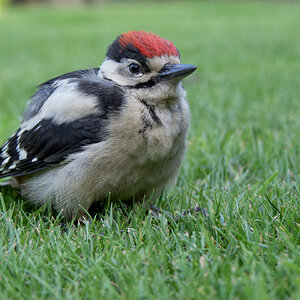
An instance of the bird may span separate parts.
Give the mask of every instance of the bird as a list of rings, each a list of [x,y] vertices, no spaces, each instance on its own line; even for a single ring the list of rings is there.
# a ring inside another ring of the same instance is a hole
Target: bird
[[[38,206],[49,203],[54,211],[62,213],[66,220],[85,216],[92,204],[96,205],[110,201],[121,201],[128,204],[133,200],[148,205],[161,196],[164,191],[176,183],[178,175],[187,147],[187,137],[190,120],[190,111],[186,96],[186,92],[182,85],[182,79],[194,72],[197,66],[186,64],[181,64],[179,51],[172,42],[151,32],[135,30],[121,33],[107,49],[106,56],[100,67],[74,71],[51,79],[38,86],[35,93],[28,102],[22,117],[21,125],[0,148],[0,178],[8,177],[10,185],[20,189],[21,196]]]

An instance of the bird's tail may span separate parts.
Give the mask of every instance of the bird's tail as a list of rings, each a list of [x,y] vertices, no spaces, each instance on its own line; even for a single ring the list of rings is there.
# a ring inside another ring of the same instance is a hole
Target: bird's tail
[[[20,184],[19,183],[15,178],[9,178],[4,181],[0,181],[0,189],[1,187],[5,187],[9,186],[15,189],[19,189],[20,188]]]

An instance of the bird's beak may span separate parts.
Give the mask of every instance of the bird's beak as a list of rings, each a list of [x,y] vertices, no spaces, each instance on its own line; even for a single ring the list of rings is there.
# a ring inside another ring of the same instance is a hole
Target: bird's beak
[[[188,64],[166,64],[159,73],[158,72],[157,79],[160,81],[165,81],[173,79],[182,79],[194,72],[197,68],[196,66]]]

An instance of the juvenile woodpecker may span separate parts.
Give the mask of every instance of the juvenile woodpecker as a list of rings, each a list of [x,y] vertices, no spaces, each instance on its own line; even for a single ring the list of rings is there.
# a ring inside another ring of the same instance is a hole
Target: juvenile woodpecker
[[[141,31],[129,31],[118,36],[108,48],[105,60],[99,68],[71,72],[49,80],[40,85],[28,104],[25,110],[20,128],[4,143],[0,150],[0,178],[11,177],[21,190],[21,194],[35,204],[40,205],[49,202],[56,211],[63,211],[64,216],[68,219],[82,216],[94,202],[112,200],[131,201],[134,196],[135,201],[152,200],[160,196],[167,186],[175,183],[186,148],[187,133],[189,125],[189,109],[185,92],[180,81],[197,69],[194,65],[180,64],[180,55],[173,43],[154,34]]]

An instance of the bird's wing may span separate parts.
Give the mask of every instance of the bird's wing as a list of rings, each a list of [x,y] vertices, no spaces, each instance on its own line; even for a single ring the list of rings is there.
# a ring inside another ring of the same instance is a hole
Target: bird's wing
[[[80,79],[89,76],[90,78],[95,77],[95,79],[100,68],[91,68],[93,69],[80,70],[67,73],[51,79],[41,84],[37,87],[37,91],[28,103],[23,115],[23,120],[25,121],[29,119],[39,112],[44,103],[49,97],[57,88],[59,84],[54,84],[60,82],[65,79]]]
[[[113,86],[111,82],[101,79],[97,76],[96,69],[92,69],[92,71],[79,71],[66,74],[48,81],[38,87],[39,88],[26,109],[23,122],[20,127],[4,144],[0,149],[0,178],[11,176],[20,176],[32,173],[63,162],[70,154],[82,151],[83,147],[94,143],[98,143],[107,139],[108,134],[107,127],[111,114],[118,114],[124,101],[123,94],[121,90],[117,87]]]

